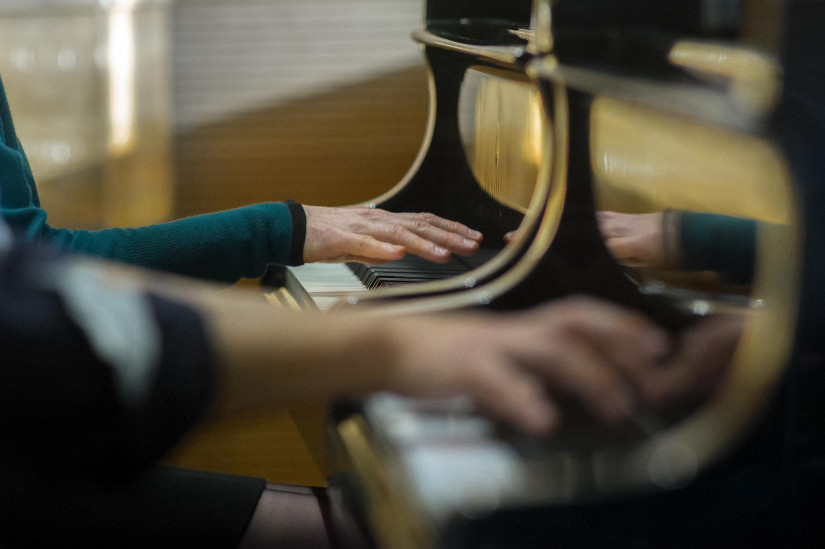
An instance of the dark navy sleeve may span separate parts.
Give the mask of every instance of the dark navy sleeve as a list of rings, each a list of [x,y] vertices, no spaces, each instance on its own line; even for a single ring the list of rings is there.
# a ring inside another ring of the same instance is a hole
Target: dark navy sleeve
[[[137,294],[158,343],[143,388],[138,392],[123,391],[124,381],[132,374],[118,370],[118,358],[100,347],[84,319],[80,318],[60,285],[42,283],[44,272],[53,278],[70,271],[74,260],[25,245],[16,245],[0,253],[0,464],[35,468],[39,473],[117,479],[128,475],[156,461],[176,443],[180,436],[209,412],[218,383],[216,366],[203,322],[191,308],[159,297]],[[110,290],[97,292],[98,302],[117,301]]]

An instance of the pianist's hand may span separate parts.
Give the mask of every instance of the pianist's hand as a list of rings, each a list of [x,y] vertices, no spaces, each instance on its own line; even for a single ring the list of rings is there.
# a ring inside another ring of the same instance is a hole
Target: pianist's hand
[[[413,396],[446,397],[468,394],[483,408],[527,431],[538,433],[552,431],[562,420],[559,398],[577,398],[600,420],[611,423],[627,420],[633,415],[636,402],[642,397],[633,378],[656,369],[660,361],[670,350],[671,341],[667,334],[640,314],[605,303],[585,298],[570,298],[539,307],[531,311],[486,316],[478,315],[450,319],[446,325],[436,317],[423,324],[418,318],[400,320],[411,324],[405,334],[398,336],[396,359],[388,361],[389,373],[396,376],[393,390]]]
[[[641,267],[666,268],[672,266],[674,258],[668,257],[668,250],[675,251],[678,245],[676,238],[676,227],[671,227],[669,231],[664,227],[663,223],[672,223],[673,217],[665,216],[663,212],[639,214],[628,214],[610,211],[598,211],[597,216],[598,224],[606,245],[614,259],[628,266]],[[671,242],[666,242],[666,237]]]
[[[644,401],[654,408],[696,403],[705,399],[717,388],[721,380],[729,371],[746,319],[744,315],[731,313],[712,316],[684,330],[678,335],[673,352],[661,366],[649,371],[641,370],[635,373],[636,386],[640,389]]]
[[[359,208],[337,208],[304,206],[307,219],[307,228],[304,255],[304,262],[335,262],[352,261],[373,264],[377,264],[400,258],[409,253],[439,263],[448,261],[451,254],[470,255],[477,251],[482,237],[480,233],[461,224],[427,213],[392,213],[381,209]]]
[[[636,267],[670,268],[675,258],[668,255],[675,255],[679,245],[676,234],[677,230],[673,224],[675,217],[665,216],[663,212],[639,214],[629,214],[611,211],[598,211],[597,222],[606,246],[615,260],[627,266]],[[516,238],[517,230],[504,234],[505,243],[510,243]],[[670,227],[665,227],[664,223],[671,223]]]

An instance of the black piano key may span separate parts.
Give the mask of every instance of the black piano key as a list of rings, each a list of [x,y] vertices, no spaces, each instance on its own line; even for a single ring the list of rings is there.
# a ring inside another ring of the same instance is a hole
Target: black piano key
[[[401,259],[378,265],[369,265],[357,263],[346,264],[368,289],[375,289],[403,284],[413,284],[427,281],[440,280],[461,275],[480,266],[494,256],[499,250],[484,248],[477,253],[469,257],[454,256],[447,262],[442,264],[434,263],[422,258],[410,255]]]

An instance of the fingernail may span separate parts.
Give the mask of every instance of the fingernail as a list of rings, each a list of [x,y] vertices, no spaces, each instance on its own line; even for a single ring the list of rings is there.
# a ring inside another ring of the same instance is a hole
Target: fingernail
[[[463,244],[468,247],[476,247],[478,246],[478,242],[474,240],[467,239],[463,239]]]
[[[435,247],[435,252],[440,255],[445,255],[449,254],[449,251],[445,248],[438,246]]]
[[[469,235],[471,239],[477,240],[481,239],[483,235],[479,232],[474,230],[470,230]]]

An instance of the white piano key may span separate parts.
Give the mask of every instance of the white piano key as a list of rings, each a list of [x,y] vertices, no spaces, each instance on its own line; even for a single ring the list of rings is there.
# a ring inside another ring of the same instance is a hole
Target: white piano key
[[[320,310],[327,310],[349,295],[368,291],[364,285],[345,263],[312,263],[296,267],[288,267],[291,273],[309,295]]]

